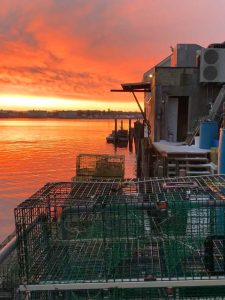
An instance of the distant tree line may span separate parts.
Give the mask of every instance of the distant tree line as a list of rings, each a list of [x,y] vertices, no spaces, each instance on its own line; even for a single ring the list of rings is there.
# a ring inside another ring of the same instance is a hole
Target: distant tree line
[[[141,114],[137,112],[133,112],[131,111],[127,112],[119,111],[114,111],[109,109],[107,110],[70,110],[56,111],[34,110],[23,111],[5,110],[0,110],[0,118],[63,118],[68,119],[89,118],[93,118],[97,119],[98,118],[102,119],[109,118],[141,118]]]

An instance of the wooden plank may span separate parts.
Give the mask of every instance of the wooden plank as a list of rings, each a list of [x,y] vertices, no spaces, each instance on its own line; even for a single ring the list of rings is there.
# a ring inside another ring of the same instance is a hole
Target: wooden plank
[[[207,161],[208,163],[208,158],[206,157],[176,157],[170,158],[169,156],[168,160],[173,160],[180,161],[178,160],[183,161]]]

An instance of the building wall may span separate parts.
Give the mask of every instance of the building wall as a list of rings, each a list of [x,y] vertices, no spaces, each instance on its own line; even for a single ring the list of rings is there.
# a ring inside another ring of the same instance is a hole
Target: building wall
[[[168,128],[167,124],[168,120],[167,111],[167,106],[168,102],[171,98],[169,97],[182,97],[184,96],[189,97],[188,120],[188,131],[190,131],[198,119],[208,114],[209,110],[209,102],[213,99],[214,100],[219,91],[220,87],[216,85],[211,86],[205,85],[201,85],[199,82],[199,68],[195,67],[191,68],[181,67],[177,68],[171,67],[156,67],[152,77],[151,90],[151,101],[146,101],[149,95],[145,95],[145,102],[147,117],[151,126],[151,137],[152,141],[158,141],[161,139],[168,139]],[[209,92],[210,90],[211,97],[209,97]]]
[[[167,57],[155,66],[150,69],[143,74],[143,78],[141,79],[145,82],[147,82],[151,81],[152,75],[154,73],[155,67],[170,67],[171,65],[171,61],[172,55],[170,55]]]
[[[197,50],[201,50],[203,48],[202,47],[196,44],[177,44],[175,48],[173,49],[173,53],[171,59],[171,66],[174,67],[196,67],[196,54]]]

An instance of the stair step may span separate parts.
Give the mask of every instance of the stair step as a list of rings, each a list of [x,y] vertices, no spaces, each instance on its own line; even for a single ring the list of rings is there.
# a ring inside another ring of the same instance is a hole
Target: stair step
[[[209,168],[211,167],[210,163],[205,163],[207,164],[178,164],[178,167],[181,168]],[[176,164],[168,164],[168,168],[176,168]]]
[[[209,175],[212,173],[208,171],[187,171],[186,174],[189,175]]]
[[[208,162],[208,158],[206,157],[177,157],[171,158],[171,157],[167,159],[170,161],[204,161]]]

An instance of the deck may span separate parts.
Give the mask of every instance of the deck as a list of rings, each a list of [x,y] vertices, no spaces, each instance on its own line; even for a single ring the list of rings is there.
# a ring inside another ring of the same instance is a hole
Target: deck
[[[154,148],[162,155],[166,156],[169,154],[207,154],[211,151],[206,149],[201,149],[198,147],[194,145],[189,146],[182,143],[177,143],[161,140],[160,142],[156,142],[152,143]]]

